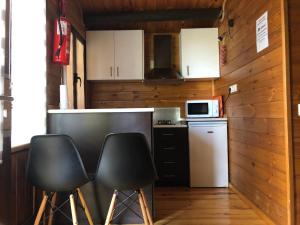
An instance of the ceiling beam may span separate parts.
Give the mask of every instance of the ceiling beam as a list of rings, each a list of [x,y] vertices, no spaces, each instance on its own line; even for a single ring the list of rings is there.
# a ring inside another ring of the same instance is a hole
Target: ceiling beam
[[[90,27],[101,26],[107,23],[130,23],[135,22],[158,21],[170,21],[183,20],[181,21],[188,20],[216,20],[219,16],[222,8],[202,8],[204,9],[182,10],[171,10],[149,11],[127,12],[114,12],[104,13],[90,14],[86,14],[84,18],[86,27]]]

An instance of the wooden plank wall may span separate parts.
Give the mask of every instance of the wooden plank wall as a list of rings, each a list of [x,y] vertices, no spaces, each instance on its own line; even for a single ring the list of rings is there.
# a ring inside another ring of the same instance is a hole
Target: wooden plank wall
[[[212,81],[199,81],[197,82],[186,82],[182,84],[164,84],[166,85],[158,84],[146,84],[139,82],[89,82],[89,93],[90,108],[117,108],[140,107],[181,107],[181,112],[184,116],[184,104],[187,99],[206,99],[212,97]]]
[[[293,133],[294,167],[294,171],[295,177],[294,181],[295,189],[295,213],[296,215],[295,224],[300,225],[300,128],[300,118],[298,115],[298,105],[300,102],[300,76],[299,78],[300,70],[300,33],[299,29],[300,25],[300,2],[297,0],[289,0],[288,3],[289,18],[290,50],[290,59],[291,81],[292,103],[292,115]]]
[[[18,225],[27,223],[28,224],[32,223],[34,216],[35,210],[34,212],[33,200],[34,198],[32,185],[28,181],[26,175],[26,169],[28,153],[28,149],[24,148],[24,150],[16,151],[12,153],[11,158],[11,198],[10,200],[12,205],[11,214],[12,222],[11,220],[11,225]]]
[[[53,45],[53,39],[54,21],[57,16],[57,0],[47,0],[47,8],[46,12],[47,16],[47,105],[49,109],[55,109],[59,108],[59,86],[61,81],[62,67],[52,63]],[[67,1],[66,9],[66,15],[67,17],[78,32],[85,38],[85,26],[83,22],[83,14],[81,6],[79,0],[73,1]]]
[[[87,98],[88,102],[88,108],[108,108],[147,107],[181,107],[181,112],[183,116],[185,114],[184,107],[185,101],[189,99],[206,99],[212,97],[213,86],[211,81],[201,81],[185,82],[181,84],[171,84],[164,81],[150,84],[151,83],[133,82],[119,82],[115,81],[109,82],[102,82],[88,81],[88,94]],[[172,35],[173,56],[172,61],[174,67],[178,72],[180,68],[179,47],[179,34],[181,27],[189,27],[187,28],[212,26],[212,24],[207,23],[190,21],[186,22],[171,21],[163,22],[147,22],[133,25],[135,29],[143,29],[145,32],[145,72],[146,74],[150,72],[150,60],[153,59],[153,46],[152,39],[154,34],[167,33]],[[133,29],[132,25],[129,24],[121,29]],[[115,24],[111,28],[118,28],[117,24]]]
[[[286,154],[288,150],[285,146],[285,137],[284,93],[283,89],[284,83],[283,78],[282,49],[281,0],[264,0],[250,1],[230,0],[227,6],[227,12],[229,16],[235,19],[235,25],[232,31],[232,39],[227,40],[228,62],[221,70],[221,79],[215,82],[215,94],[227,95],[229,84],[238,83],[239,92],[229,98],[226,105],[226,111],[229,121],[230,180],[233,185],[278,225],[288,225],[288,186],[287,182],[289,174],[287,170],[286,159]],[[256,40],[255,31],[256,20],[268,10],[269,24],[269,40],[270,46],[258,54],[256,51]],[[220,26],[220,34],[225,31],[225,23]]]

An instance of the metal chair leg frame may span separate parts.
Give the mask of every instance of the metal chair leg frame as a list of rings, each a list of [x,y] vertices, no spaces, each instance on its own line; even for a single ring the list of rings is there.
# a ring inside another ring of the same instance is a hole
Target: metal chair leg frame
[[[53,193],[52,197],[51,198],[50,208],[49,213],[48,225],[52,225],[53,223],[53,216],[54,212],[53,214],[53,209],[56,203],[57,193]]]

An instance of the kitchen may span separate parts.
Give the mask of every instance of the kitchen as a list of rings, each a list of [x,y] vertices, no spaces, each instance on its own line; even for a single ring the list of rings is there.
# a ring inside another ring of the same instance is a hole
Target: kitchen
[[[299,34],[297,30],[299,7],[296,1],[239,1],[235,0],[219,1],[104,1],[65,1],[66,18],[72,23],[70,66],[63,66],[53,63],[53,40],[58,8],[56,0],[46,0],[47,50],[46,74],[47,126],[48,133],[68,132],[78,145],[80,154],[88,172],[95,170],[103,135],[110,131],[144,132],[151,149],[159,178],[154,187],[147,187],[145,193],[156,224],[298,224],[300,219],[297,209],[299,204],[298,189],[298,144],[297,140],[298,108],[297,73],[299,69],[297,65]],[[10,182],[12,193],[11,208],[0,205],[2,211],[17,219],[7,224],[23,224],[36,216],[42,195],[39,190],[33,191],[26,178],[25,170],[29,146],[29,142],[12,148],[9,167],[10,175],[0,177]],[[90,185],[82,188],[95,223],[104,223],[112,192],[99,189],[100,204],[96,201]],[[267,47],[261,49],[256,38],[257,22],[262,18],[268,22]],[[127,211],[120,221],[126,223],[143,223],[143,219]],[[208,149],[206,157],[197,155],[209,139],[216,154],[222,153],[220,158]],[[78,207],[79,224],[88,223],[84,215]],[[84,121],[95,121],[97,116],[102,123],[86,122],[91,126],[85,127]],[[95,210],[97,203],[104,206],[100,213]],[[63,224],[60,217],[54,217],[54,221]],[[218,109],[217,114],[209,113],[209,109]],[[87,128],[97,129],[98,141],[93,130]],[[221,184],[214,183],[214,174]],[[18,101],[13,89],[12,96]],[[6,199],[2,191],[1,198]],[[17,79],[13,82],[16,88]],[[216,161],[216,167],[211,166]],[[14,127],[14,115],[12,121]]]

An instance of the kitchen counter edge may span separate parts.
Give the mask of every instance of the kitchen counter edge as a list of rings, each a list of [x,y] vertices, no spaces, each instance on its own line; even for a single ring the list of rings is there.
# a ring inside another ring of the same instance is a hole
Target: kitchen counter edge
[[[48,113],[52,113],[52,114],[56,113],[60,113],[64,114],[69,113],[126,113],[135,112],[133,113],[140,112],[154,112],[154,108],[111,108],[109,109],[71,109],[59,110],[61,109],[53,110],[48,110]]]

